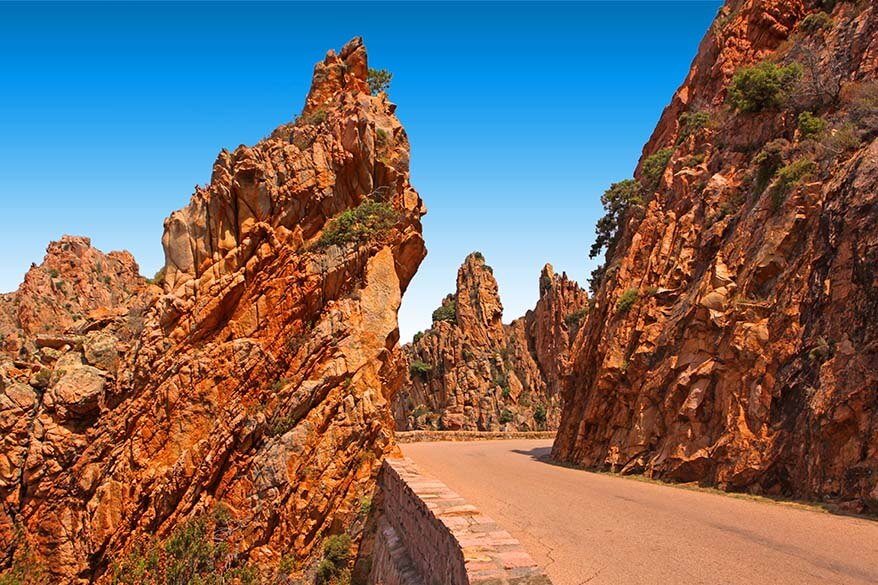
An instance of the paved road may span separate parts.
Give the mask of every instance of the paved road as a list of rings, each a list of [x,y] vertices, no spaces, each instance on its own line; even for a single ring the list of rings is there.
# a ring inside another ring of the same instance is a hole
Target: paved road
[[[753,584],[789,585],[878,584],[878,522],[664,486],[555,466],[536,459],[550,452],[551,440],[499,441],[424,443],[402,445],[403,452],[427,472],[433,474],[511,532],[543,567],[556,585],[641,585],[686,584],[724,585]]]

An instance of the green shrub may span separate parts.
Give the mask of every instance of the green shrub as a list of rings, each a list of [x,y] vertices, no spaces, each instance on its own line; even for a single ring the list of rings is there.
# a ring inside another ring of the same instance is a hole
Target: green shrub
[[[788,140],[782,139],[778,139],[768,142],[754,158],[757,167],[754,185],[754,191],[757,197],[764,191],[772,178],[783,163],[789,144]]]
[[[376,95],[382,92],[386,92],[389,90],[391,83],[393,74],[386,70],[380,69],[369,68],[367,77],[367,81],[372,95]]]
[[[827,125],[826,121],[819,117],[815,116],[810,111],[803,111],[798,117],[798,128],[803,139],[804,138],[813,138],[823,133],[826,129]]]
[[[376,127],[375,131],[377,140],[379,144],[385,144],[388,139],[388,133],[384,129]]]
[[[433,311],[432,316],[433,323],[434,322],[444,321],[453,323],[456,322],[456,302],[453,300],[446,300],[440,307]]]
[[[502,387],[501,391],[501,395],[504,399],[508,399],[511,395],[511,388],[507,385]]]
[[[872,81],[852,84],[845,88],[845,99],[849,105],[849,115],[852,122],[859,128],[866,131],[870,136],[878,131],[878,81]]]
[[[863,140],[856,126],[852,123],[847,123],[827,134],[825,134],[821,141],[824,146],[835,154],[839,154],[857,149],[861,146]]]
[[[147,281],[157,286],[162,287],[165,281],[165,267],[163,267],[157,271],[152,279]]]
[[[417,332],[413,337],[413,343],[418,343],[424,336],[425,334],[422,330],[421,332]]]
[[[547,414],[545,406],[541,404],[537,404],[534,409],[533,417],[536,423],[541,426],[545,424],[547,419]]]
[[[400,217],[397,211],[388,203],[367,199],[356,207],[345,211],[331,220],[318,240],[318,246],[341,245],[354,242],[365,242],[382,236],[399,221]]]
[[[513,414],[508,409],[504,409],[501,413],[499,419],[500,424],[504,424],[511,423],[514,419]]]
[[[53,268],[49,270],[49,274],[51,278],[58,278],[60,273],[58,273],[60,272],[56,269]]]
[[[159,585],[182,585],[187,584],[218,585],[222,583],[235,582],[245,585],[256,583],[258,576],[254,568],[243,566],[222,570],[217,568],[230,565],[235,560],[229,548],[216,529],[221,526],[223,519],[215,515],[210,525],[207,514],[189,520],[178,526],[164,542],[152,537],[140,542],[122,559],[112,563],[110,582],[116,585],[126,584]]]
[[[692,113],[688,112],[684,112],[680,117],[679,122],[680,128],[677,143],[681,142],[690,136],[697,133],[700,130],[709,127],[711,123],[711,116],[709,112],[701,111]]]
[[[818,338],[816,345],[809,351],[808,357],[810,361],[821,364],[831,358],[833,353],[833,347],[826,339],[826,338],[822,336]]]
[[[638,288],[628,288],[619,298],[616,306],[617,314],[625,314],[631,309],[638,299],[639,293]]]
[[[568,327],[571,328],[579,324],[585,317],[589,311],[588,307],[584,307],[569,314],[563,319]]]
[[[319,109],[313,113],[303,119],[305,123],[311,125],[318,125],[326,121],[328,115],[326,109]]]
[[[330,536],[323,544],[323,557],[317,566],[316,575],[318,585],[340,584],[350,580],[349,572],[346,568],[351,556],[351,538],[346,534]]]
[[[362,499],[360,503],[360,516],[368,516],[372,509],[372,498],[368,496]]]
[[[779,210],[790,191],[798,184],[804,180],[814,175],[818,169],[816,163],[808,159],[800,159],[789,164],[783,167],[778,171],[776,180],[771,192],[772,202],[772,207],[774,211]]]
[[[807,15],[799,24],[799,29],[804,32],[809,34],[813,34],[823,30],[832,28],[833,24],[833,20],[831,16],[823,11]]]
[[[604,216],[598,220],[595,228],[596,238],[590,250],[589,257],[594,258],[605,248],[611,249],[615,244],[629,208],[643,203],[641,184],[631,178],[611,185],[609,189],[602,195],[601,202],[606,212]]]
[[[742,68],[733,76],[727,98],[731,105],[742,112],[759,112],[767,109],[778,108],[784,105],[788,95],[798,80],[802,77],[803,69],[797,62],[782,66],[767,61],[763,61],[755,66]]]
[[[656,190],[661,180],[663,174],[672,156],[674,148],[663,148],[646,158],[641,165],[641,173],[647,193],[650,194]]]
[[[419,360],[412,361],[409,366],[409,371],[412,376],[425,376],[429,374],[432,369],[431,365],[423,361]]]
[[[46,569],[38,560],[32,549],[26,541],[15,548],[12,563],[0,577],[0,585],[49,585],[52,581]],[[15,533],[16,538],[20,543],[23,531],[16,526]]]
[[[282,435],[288,432],[294,428],[297,421],[296,417],[280,414],[275,414],[267,423],[265,434],[269,437],[274,437]]]

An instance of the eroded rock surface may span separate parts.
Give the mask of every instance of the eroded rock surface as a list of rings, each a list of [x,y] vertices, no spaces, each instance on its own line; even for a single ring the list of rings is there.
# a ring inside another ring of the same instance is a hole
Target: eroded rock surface
[[[0,550],[10,551],[0,562],[8,565],[24,537],[58,583],[109,579],[111,562],[124,557],[143,533],[166,536],[186,521],[220,509],[230,568],[246,565],[271,576],[283,557],[296,561],[297,571],[316,555],[326,535],[349,530],[372,492],[382,458],[395,449],[389,400],[400,383],[397,314],[401,296],[425,254],[419,219],[426,210],[409,181],[407,138],[385,94],[371,95],[366,81],[367,57],[361,40],[356,39],[315,66],[313,85],[301,117],[257,144],[219,154],[208,186],[196,189],[188,206],[167,218],[163,239],[166,261],[163,290],[150,286],[140,298],[148,306],[129,344],[117,342],[121,325],[104,324],[46,344],[33,353],[34,367],[9,363],[0,375],[0,426],[3,430],[0,458]],[[96,301],[98,306],[119,306],[110,297]],[[130,310],[114,319],[129,324]]]
[[[878,147],[876,68],[878,64],[878,16],[874,2],[838,2],[832,14],[820,16],[814,3],[795,0],[730,0],[704,39],[688,77],[661,118],[634,177],[648,185],[648,157],[668,147],[670,159],[644,203],[629,210],[617,245],[607,255],[607,269],[591,316],[574,343],[574,369],[553,454],[557,459],[681,481],[699,481],[730,489],[842,501],[855,510],[878,507]],[[802,77],[782,107],[755,112],[735,111],[724,102],[734,72],[765,59],[782,65],[802,63]],[[825,129],[808,135],[799,120],[805,110],[825,121]],[[790,180],[793,164],[810,171]]]
[[[570,368],[568,356],[570,333],[577,330],[587,311],[587,293],[565,275],[556,275],[550,265],[546,265],[540,278],[540,298],[534,310],[507,325],[502,323],[503,310],[496,280],[481,254],[476,252],[468,256],[458,272],[456,292],[443,300],[442,307],[435,313],[433,326],[402,348],[408,363],[408,376],[393,405],[397,430],[436,429],[448,430],[515,431],[555,429],[560,413],[560,384]]]

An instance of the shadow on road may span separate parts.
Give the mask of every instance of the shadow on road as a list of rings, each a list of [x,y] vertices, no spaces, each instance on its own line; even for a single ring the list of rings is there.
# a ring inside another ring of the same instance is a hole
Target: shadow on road
[[[545,463],[549,463],[548,459],[551,453],[551,447],[540,447],[528,450],[513,449],[512,452],[519,454],[528,456],[535,460]]]

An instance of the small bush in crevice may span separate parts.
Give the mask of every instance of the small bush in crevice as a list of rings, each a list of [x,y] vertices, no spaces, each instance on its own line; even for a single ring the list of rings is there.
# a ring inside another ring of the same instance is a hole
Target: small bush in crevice
[[[511,423],[514,419],[513,414],[508,409],[504,409],[501,413],[499,419],[500,424],[504,424]]]
[[[679,119],[680,128],[677,143],[683,142],[685,139],[701,130],[710,126],[711,122],[711,117],[710,112],[700,111],[698,112],[686,112],[681,115]]]
[[[850,151],[855,150],[861,146],[863,139],[859,131],[855,125],[851,123],[847,123],[838,128],[833,129],[832,131],[823,135],[820,141],[823,146],[834,155],[838,155]]]
[[[541,426],[545,425],[547,418],[547,414],[545,406],[542,404],[537,404],[534,409],[533,418],[536,423]]]
[[[781,168],[777,173],[777,177],[771,192],[772,208],[775,212],[779,210],[788,195],[793,188],[804,180],[814,175],[818,169],[816,163],[808,159],[800,159],[789,164]]]
[[[351,554],[351,538],[346,534],[330,536],[323,544],[323,557],[317,566],[316,575],[316,581],[318,585],[341,585],[350,583],[350,572],[347,567]]]
[[[626,314],[634,305],[638,299],[639,295],[639,292],[637,288],[629,288],[621,294],[616,304],[617,314],[621,315]]]
[[[825,29],[831,29],[833,25],[833,20],[831,16],[823,11],[807,15],[799,24],[799,29],[805,33],[812,34],[819,32]]]
[[[444,321],[452,323],[456,323],[456,302],[453,300],[446,300],[440,307],[433,311],[432,316],[433,322]]]
[[[570,328],[574,327],[580,323],[587,315],[589,311],[588,307],[584,307],[567,315],[564,319],[566,325]]]
[[[643,179],[644,188],[649,196],[656,190],[673,153],[674,148],[663,148],[646,158],[641,166],[641,175]]]
[[[755,113],[770,109],[780,108],[784,105],[789,94],[803,74],[803,67],[797,63],[792,63],[782,66],[767,61],[763,61],[751,67],[742,68],[734,75],[728,91],[727,98],[729,102],[734,108],[747,113]]]
[[[848,104],[849,114],[851,122],[866,133],[870,137],[878,132],[878,81],[870,81],[848,85],[844,89],[844,99]]]
[[[798,115],[798,128],[802,138],[813,138],[818,136],[826,130],[827,126],[827,122],[821,118],[812,114],[810,111],[804,111]]]
[[[754,162],[757,166],[756,174],[754,180],[754,193],[757,197],[762,194],[779,168],[783,164],[786,153],[789,147],[789,142],[784,139],[777,139],[768,142],[754,158]]]
[[[318,125],[326,121],[328,115],[326,109],[320,109],[303,119],[305,123],[311,125]]]
[[[413,343],[418,343],[424,336],[425,334],[422,330],[421,332],[417,332],[413,337]]]
[[[340,245],[355,242],[363,242],[382,236],[399,221],[401,215],[388,203],[367,199],[356,207],[345,211],[329,221],[329,225],[325,228],[318,241],[318,245],[324,247],[332,245]]]
[[[833,348],[831,343],[826,340],[826,338],[821,336],[818,339],[816,344],[809,352],[808,356],[809,360],[818,364],[821,364],[831,358],[833,353]]]
[[[409,367],[409,371],[412,376],[419,376],[426,377],[432,370],[432,366],[424,361],[419,360],[415,360],[410,363]]]

